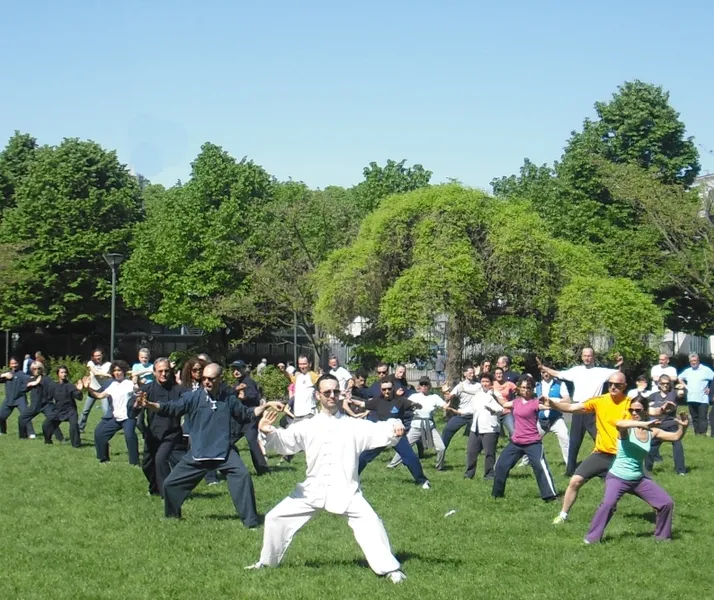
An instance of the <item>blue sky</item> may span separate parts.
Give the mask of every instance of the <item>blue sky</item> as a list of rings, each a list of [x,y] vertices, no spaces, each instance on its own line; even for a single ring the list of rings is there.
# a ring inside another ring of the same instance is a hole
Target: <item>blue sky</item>
[[[492,178],[516,172],[526,156],[538,164],[557,159],[571,130],[579,128],[596,100],[607,100],[622,82],[636,78],[664,86],[696,142],[714,151],[714,42],[711,34],[714,1],[694,0],[685,5],[659,0],[607,0],[596,3],[511,0],[498,3],[367,0],[359,2],[298,1],[70,0],[1,0],[0,38],[4,59],[0,67],[0,138],[3,144],[16,128],[34,135],[42,143],[56,144],[64,137],[90,138],[118,152],[120,159],[154,181],[169,184],[188,177],[191,162],[205,141],[217,142],[237,158],[247,155],[280,179],[292,177],[315,187],[356,184],[366,163],[405,158],[433,170],[436,182],[454,177],[472,186],[487,187]],[[704,172],[714,171],[714,156],[701,151]]]

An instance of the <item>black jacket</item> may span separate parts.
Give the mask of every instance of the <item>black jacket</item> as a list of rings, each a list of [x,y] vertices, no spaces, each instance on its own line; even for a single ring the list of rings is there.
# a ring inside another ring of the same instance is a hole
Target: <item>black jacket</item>
[[[142,423],[140,429],[144,435],[145,439],[150,438],[161,441],[175,441],[180,439],[183,434],[180,417],[162,415],[151,411],[143,410],[140,419]],[[170,379],[165,386],[155,381],[142,385],[139,389],[146,393],[149,401],[159,403],[177,400],[188,390]]]

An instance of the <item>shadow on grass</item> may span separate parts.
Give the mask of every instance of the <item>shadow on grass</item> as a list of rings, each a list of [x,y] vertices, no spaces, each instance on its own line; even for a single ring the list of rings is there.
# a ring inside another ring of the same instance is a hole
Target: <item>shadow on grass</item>
[[[208,520],[219,521],[241,521],[241,518],[237,514],[233,513],[231,514],[217,514],[207,515],[201,518]],[[264,524],[265,516],[263,515],[258,515],[259,526],[262,526]]]
[[[219,492],[213,492],[201,491],[197,492],[195,491],[190,494],[189,498],[195,499],[198,498],[204,499],[205,498],[216,498],[222,494]]]
[[[415,559],[429,564],[444,565],[461,565],[463,561],[459,559],[445,559],[439,556],[427,556],[416,553],[404,552],[395,554],[398,561],[403,564]],[[363,558],[358,559],[346,560],[309,560],[304,563],[307,568],[320,568],[336,566],[359,566],[365,568],[369,568],[368,562]]]

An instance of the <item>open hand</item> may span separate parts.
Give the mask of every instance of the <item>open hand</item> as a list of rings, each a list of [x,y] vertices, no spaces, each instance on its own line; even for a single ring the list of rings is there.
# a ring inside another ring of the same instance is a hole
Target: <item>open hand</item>
[[[676,422],[680,425],[685,428],[687,428],[689,424],[689,415],[685,412],[680,412],[679,414],[679,418],[675,419]]]
[[[403,423],[399,422],[394,424],[393,429],[394,435],[397,437],[402,437],[404,434],[404,428]]]
[[[265,404],[275,411],[282,412],[285,410],[285,405],[283,402],[277,401],[269,401]]]
[[[273,430],[273,426],[278,416],[278,412],[274,410],[270,409],[263,413],[258,425],[259,430],[264,433],[268,433]]]

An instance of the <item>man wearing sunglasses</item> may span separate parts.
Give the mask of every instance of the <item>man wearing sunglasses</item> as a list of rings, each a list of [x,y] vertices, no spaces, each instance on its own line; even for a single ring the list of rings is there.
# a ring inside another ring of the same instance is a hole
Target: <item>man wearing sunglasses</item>
[[[385,377],[380,381],[380,396],[364,401],[352,399],[351,403],[371,411],[377,421],[385,421],[391,419],[398,419],[402,421],[406,412],[410,410],[423,408],[421,404],[411,401],[404,396],[396,394],[393,382]],[[424,473],[418,457],[411,447],[406,438],[401,438],[394,448],[397,452],[417,483],[424,489],[430,489],[430,484]],[[385,450],[387,446],[368,450],[362,453],[359,460],[359,474],[363,471],[365,467]]]
[[[358,463],[362,454],[373,449],[381,449],[403,439],[404,429],[400,421],[391,419],[378,423],[348,417],[339,411],[341,393],[340,384],[336,377],[328,374],[320,377],[316,384],[320,411],[314,418],[296,423],[285,429],[274,428],[278,413],[271,411],[266,412],[259,424],[260,432],[266,436],[266,445],[280,454],[293,454],[304,450],[307,464],[306,480],[297,486],[294,492],[271,510],[266,516],[262,551],[258,562],[245,568],[252,569],[278,566],[297,531],[314,517],[318,512],[325,511],[346,517],[370,567],[377,574],[399,584],[406,578],[391,550],[387,533],[382,522],[362,494],[359,484]]]
[[[582,364],[566,370],[560,371],[544,366],[538,361],[541,372],[548,372],[553,378],[573,382],[573,402],[582,403],[591,398],[599,396],[603,393],[603,384],[614,374],[619,372],[624,361],[621,355],[616,355],[616,363],[614,369],[595,366],[595,357],[593,348],[586,347],[582,351],[581,356]],[[566,475],[571,476],[575,472],[579,452],[586,433],[588,433],[595,441],[596,433],[595,417],[591,414],[575,412],[571,421],[569,436],[568,460],[566,467]]]
[[[562,524],[567,520],[569,512],[576,501],[580,489],[586,482],[595,477],[604,477],[610,469],[617,453],[617,442],[619,434],[615,423],[629,417],[628,413],[632,399],[627,397],[625,391],[627,386],[625,374],[615,370],[609,377],[607,383],[609,391],[605,394],[591,398],[583,402],[569,403],[553,398],[541,398],[543,403],[564,413],[579,414],[594,414],[597,432],[594,451],[580,464],[571,478],[564,496],[562,509],[559,515],[553,520],[554,525]],[[652,416],[657,416],[671,407],[669,405],[649,411]]]
[[[241,403],[230,388],[222,384],[222,367],[212,362],[203,369],[202,388],[183,394],[178,400],[150,402],[144,394],[140,395],[136,403],[139,408],[147,408],[164,416],[178,418],[185,414],[190,424],[191,448],[171,472],[164,482],[165,517],[180,518],[182,504],[208,471],[216,470],[226,476],[229,490],[236,510],[244,525],[251,528],[259,525],[252,480],[249,472],[231,442],[231,422],[234,418],[241,422],[254,420],[270,407],[283,410],[283,403],[271,402],[249,409]]]
[[[172,463],[172,455],[182,440],[183,434],[180,417],[176,417],[142,410],[137,420],[147,423],[140,428],[144,433],[144,445],[142,467],[143,472],[149,484],[149,495],[158,495],[163,496],[163,489],[164,483],[171,471]],[[176,383],[167,358],[158,358],[153,365],[153,381],[143,384],[139,389],[139,393],[144,395],[148,401],[157,404],[178,400],[187,389]]]
[[[650,394],[648,400],[650,408],[661,408],[666,407],[659,418],[660,422],[658,428],[666,432],[678,432],[679,425],[676,421],[676,414],[677,398],[672,379],[669,375],[661,374],[658,380],[658,390]],[[687,473],[683,445],[679,439],[671,442],[676,473],[683,476]],[[662,460],[659,450],[663,440],[656,437],[651,441],[650,450],[644,462],[645,473],[651,473],[655,462],[661,462]]]
[[[267,461],[259,443],[257,421],[253,421],[240,423],[234,420],[232,424],[232,439],[234,444],[244,436],[249,448],[252,462],[258,476],[263,475],[270,472]],[[235,390],[240,401],[248,408],[259,406],[262,398],[262,393],[258,384],[250,375],[250,370],[244,360],[235,360],[230,365],[233,370],[233,375],[236,381]]]

